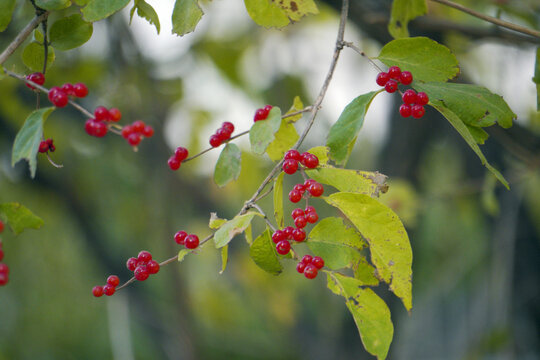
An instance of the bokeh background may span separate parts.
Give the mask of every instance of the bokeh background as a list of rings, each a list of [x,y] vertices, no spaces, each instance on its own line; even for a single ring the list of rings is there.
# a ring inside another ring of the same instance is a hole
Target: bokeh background
[[[0,79],[0,202],[19,201],[45,220],[44,228],[15,237],[4,232],[5,262],[11,267],[10,285],[0,288],[0,359],[369,359],[342,299],[326,290],[324,275],[311,282],[295,272],[292,262],[279,278],[265,273],[253,264],[241,236],[231,244],[228,269],[220,276],[221,255],[210,246],[179,264],[170,265],[144,283],[137,283],[109,298],[92,298],[90,289],[115,273],[125,280],[130,277],[124,262],[144,248],[162,261],[179,251],[171,236],[179,229],[207,236],[210,211],[230,219],[263,179],[273,163],[244,151],[240,180],[220,190],[212,182],[212,171],[219,152],[214,151],[172,173],[165,162],[176,146],[187,146],[192,154],[207,147],[207,139],[223,121],[232,121],[240,132],[249,128],[255,109],[269,103],[288,110],[296,94],[308,105],[315,99],[330,62],[337,30],[339,1],[318,1],[321,12],[281,31],[258,28],[249,18],[241,0],[218,0],[202,3],[206,14],[194,33],[181,38],[170,35],[173,0],[148,0],[160,14],[161,33],[136,15],[129,27],[129,9],[95,25],[93,38],[80,49],[57,53],[57,60],[47,75],[46,87],[85,81],[91,94],[80,102],[89,110],[99,105],[121,108],[124,122],[142,119],[156,128],[156,136],[143,142],[136,154],[120,137],[91,138],[83,131],[84,118],[71,107],[54,112],[45,125],[45,137],[53,137],[58,150],[51,156],[65,168],[55,169],[40,155],[36,179],[30,179],[26,164],[10,165],[11,147],[16,133],[35,105],[35,97],[22,83],[10,78]],[[390,190],[382,199],[400,215],[408,229],[414,255],[413,311],[408,315],[398,300],[383,287],[379,290],[391,307],[395,333],[389,359],[539,359],[540,355],[540,122],[532,80],[537,43],[527,37],[495,28],[469,16],[429,2],[430,15],[410,23],[412,35],[427,35],[451,47],[462,64],[459,81],[476,83],[504,96],[519,118],[512,130],[488,129],[491,138],[481,149],[511,183],[511,192],[496,184],[470,149],[445,120],[430,110],[422,120],[400,119],[398,96],[381,94],[372,105],[347,167],[380,171],[390,177]],[[324,144],[325,135],[348,101],[375,88],[376,69],[357,54],[345,48],[319,117],[303,148]],[[346,37],[373,57],[390,38],[386,29],[391,1],[352,1]],[[462,1],[485,13],[540,29],[540,6],[536,0]],[[0,36],[0,48],[4,48],[33,16],[28,2],[19,1],[13,22]],[[27,74],[17,51],[5,66]],[[319,202],[320,214],[330,215],[334,212]],[[246,138],[237,142],[247,150]]]

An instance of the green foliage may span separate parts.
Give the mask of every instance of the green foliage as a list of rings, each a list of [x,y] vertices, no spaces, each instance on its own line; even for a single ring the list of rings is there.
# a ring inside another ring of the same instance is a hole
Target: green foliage
[[[281,172],[276,178],[274,184],[273,198],[274,206],[274,215],[276,223],[279,228],[284,228],[284,221],[283,198],[283,180],[285,173]]]
[[[69,50],[80,46],[86,42],[91,38],[93,31],[93,27],[92,23],[85,22],[80,14],[76,14],[63,18],[55,22],[50,29],[50,42],[56,48],[60,50]]]
[[[36,42],[30,42],[24,49],[22,54],[22,58],[23,62],[30,70],[35,71],[43,71],[44,59],[45,55],[43,45]],[[55,59],[54,47],[48,46],[47,65],[47,70],[51,66]]]
[[[221,251],[222,267],[219,273],[219,274],[223,274],[223,273],[226,269],[226,268],[228,261],[228,251],[229,245],[227,245],[223,247],[222,246]]]
[[[38,44],[43,44],[44,42],[44,38],[43,34],[39,29],[35,29],[33,32],[33,39],[34,41],[40,43]]]
[[[218,218],[216,213],[212,211],[211,216],[209,222],[209,227],[212,229],[217,229],[223,225],[223,224],[228,221],[225,219]]]
[[[345,164],[350,153],[349,148],[353,146],[357,136],[362,127],[366,113],[371,103],[377,94],[383,90],[379,90],[358,96],[352,102],[347,105],[337,121],[331,128],[328,135],[326,144],[330,149],[330,155],[332,159],[341,164]]]
[[[395,38],[402,38],[409,37],[409,34],[407,26],[409,21],[419,16],[425,15],[427,12],[427,7],[426,0],[394,0],[392,6],[390,21],[388,27],[389,33]]]
[[[243,233],[245,229],[249,226],[254,216],[259,214],[254,212],[250,212],[243,215],[239,215],[232,219],[228,221],[219,228],[214,235],[214,240],[216,248],[220,248],[226,245],[237,235]]]
[[[250,130],[249,135],[251,146],[252,151],[257,154],[262,155],[266,150],[269,145],[273,142],[275,138],[275,134],[279,129],[281,125],[281,110],[277,107],[273,107],[270,111],[268,115],[267,119],[255,122]]]
[[[325,165],[328,163],[330,150],[328,147],[324,146],[318,146],[312,148],[308,150],[308,152],[316,156],[319,160],[319,165]]]
[[[278,258],[276,250],[271,238],[271,231],[267,228],[261,235],[257,237],[251,245],[250,250],[250,256],[257,266],[258,266],[265,271],[270,273],[274,275],[278,275],[282,272],[283,268]]]
[[[215,167],[214,178],[215,183],[220,187],[224,186],[231,181],[236,180],[240,174],[241,168],[241,151],[238,146],[232,143],[227,143],[227,144],[222,151],[218,160]]]
[[[194,31],[196,26],[202,17],[203,16],[203,12],[198,4],[198,0],[176,0],[173,11],[172,15],[173,33],[181,36]]]
[[[182,262],[184,259],[192,250],[185,248],[183,248],[179,251],[178,256],[178,262]]]
[[[298,21],[304,16],[310,14],[317,14],[318,10],[316,5],[313,0],[282,0],[278,1],[272,0],[244,0],[247,11],[254,22],[261,26],[268,27],[275,27],[280,28],[286,26],[291,22]]]
[[[16,136],[13,146],[12,155],[12,166],[22,159],[26,159],[28,162],[32,179],[35,175],[37,164],[37,157],[39,146],[43,133],[43,125],[45,121],[55,108],[53,106],[36,110],[31,113]]]
[[[24,230],[28,228],[35,229],[39,229],[44,223],[42,219],[35,215],[28,209],[24,206],[18,203],[14,202],[8,203],[0,203],[0,218],[7,223],[15,235],[20,234]]]
[[[281,120],[281,124],[279,129],[275,134],[275,139],[268,147],[266,151],[271,160],[276,161],[281,160],[286,152],[296,143],[299,138],[299,136],[293,124],[301,118],[303,114],[299,114],[294,116],[288,117]],[[285,115],[293,113],[302,110],[304,107],[303,103],[297,95],[293,100],[293,104],[291,108]]]
[[[459,73],[458,61],[452,52],[446,47],[426,37],[413,37],[393,40],[385,45],[377,58],[382,62],[388,66],[400,66],[402,70],[411,72],[415,82],[422,81],[439,81],[443,82],[453,78]]]
[[[131,0],[90,0],[85,7],[81,10],[85,20],[89,22],[93,22],[101,20],[106,18],[117,12],[126,6]]]
[[[58,10],[66,8],[72,5],[70,0],[35,0],[35,4],[39,7],[46,10]]]
[[[130,12],[130,25],[134,14],[137,10],[137,15],[147,20],[150,24],[155,26],[158,34],[160,33],[160,25],[159,18],[156,12],[152,6],[143,0],[135,0],[134,5]]]
[[[536,85],[537,93],[537,111],[540,111],[540,47],[537,48],[536,56],[535,71],[533,81]]]
[[[326,202],[342,211],[358,230],[369,245],[372,262],[377,270],[378,277],[390,285],[390,290],[396,294],[402,301],[407,310],[412,309],[412,251],[406,231],[398,217],[391,209],[372,198],[363,194],[340,192],[325,198]]]
[[[347,277],[341,274],[328,272],[328,287],[332,292],[345,298],[346,304],[353,317],[360,334],[364,346],[368,352],[374,355],[379,359],[385,359],[387,355],[393,336],[393,326],[391,321],[390,312],[385,302],[369,288],[363,288],[364,285],[360,280]]]
[[[345,169],[330,167],[319,167],[321,168],[306,171],[306,174],[318,182],[330,185],[343,192],[352,192],[365,194],[374,197],[378,197],[381,192],[385,193],[389,187],[386,184],[386,176],[377,172],[371,172]]]
[[[15,8],[16,0],[2,0],[4,1],[0,1],[0,32],[4,31],[6,29],[10,22]]]

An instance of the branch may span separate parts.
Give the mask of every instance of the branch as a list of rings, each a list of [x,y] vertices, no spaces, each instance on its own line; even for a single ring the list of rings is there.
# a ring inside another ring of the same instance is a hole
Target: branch
[[[37,16],[24,28],[8,46],[0,55],[0,65],[3,65],[4,63],[12,54],[26,39],[35,28],[43,21],[49,16],[49,12],[45,12],[39,16]]]
[[[505,21],[489,16],[468,8],[462,5],[453,2],[448,0],[430,0],[453,8],[474,16],[483,20],[508,29],[535,37],[540,39],[540,32],[518,25]]]

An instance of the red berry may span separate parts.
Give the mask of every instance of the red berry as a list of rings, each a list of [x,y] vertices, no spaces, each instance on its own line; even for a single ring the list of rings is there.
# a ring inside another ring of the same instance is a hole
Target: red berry
[[[294,203],[296,203],[300,201],[302,197],[302,193],[298,191],[293,189],[293,190],[289,192],[289,200]]]
[[[412,116],[415,118],[420,118],[425,114],[425,110],[423,106],[418,104],[412,106]]]
[[[305,215],[307,222],[312,223],[312,224],[318,221],[319,218],[317,213],[315,212],[310,212]]]
[[[221,128],[217,130],[216,134],[222,144],[224,142],[230,138],[230,133],[228,133],[226,129]]]
[[[386,83],[385,88],[385,90],[389,93],[393,93],[398,90],[398,85],[396,81],[392,80],[390,80]]]
[[[312,264],[318,269],[320,269],[324,267],[324,261],[321,257],[317,256],[314,256],[312,260]]]
[[[287,174],[294,174],[298,169],[298,163],[296,160],[288,159],[284,161],[282,167],[283,171]]]
[[[103,137],[107,134],[108,130],[108,129],[105,123],[101,121],[94,121],[94,125],[93,123],[94,129],[94,136],[99,137]]]
[[[417,95],[415,91],[411,89],[409,89],[405,91],[402,96],[402,99],[405,104],[413,104],[417,103]]]
[[[377,75],[376,82],[379,86],[385,86],[386,83],[390,80],[390,76],[385,72],[381,72]]]
[[[404,85],[408,85],[412,83],[413,79],[413,78],[412,74],[408,71],[404,71],[400,73],[399,81]]]
[[[110,115],[108,109],[103,106],[98,106],[94,111],[94,115],[96,120],[99,121],[106,121],[110,119]]]
[[[303,273],[306,266],[306,264],[302,262],[299,262],[297,265],[296,269],[298,273]]]
[[[257,110],[254,116],[254,122],[255,122],[266,119],[268,115],[268,113],[266,113],[264,109],[260,108],[262,109],[257,109]]]
[[[185,238],[188,236],[187,232],[183,231],[178,231],[174,236],[175,242],[180,245],[184,245]]]
[[[293,230],[293,239],[298,242],[300,242],[304,241],[306,237],[306,232],[302,229],[300,228],[296,228],[298,229]]]
[[[135,278],[139,281],[143,281],[147,279],[149,277],[149,273],[146,266],[144,265],[140,265],[135,269],[134,274]]]
[[[9,280],[9,275],[7,274],[0,273],[0,286],[3,286],[7,284]]]
[[[263,109],[266,115],[266,118],[273,107],[272,105],[266,105]]]
[[[4,229],[4,225],[5,226],[3,222],[0,220],[0,233],[2,233]],[[1,241],[0,244],[1,246]]]
[[[324,190],[323,186],[319,183],[318,184],[317,182],[309,186],[308,190],[312,196],[317,197],[321,196],[323,194]]]
[[[106,296],[112,296],[115,292],[115,286],[109,285],[111,284],[107,284],[103,286],[103,291]]]
[[[294,219],[295,226],[298,228],[303,228],[307,225],[307,221],[305,216],[301,215],[303,216],[299,216]]]
[[[312,206],[307,206],[304,211],[306,215],[310,213],[316,213],[316,209]]]
[[[148,262],[147,267],[149,274],[155,274],[159,272],[160,268],[160,267],[159,263],[154,260],[152,260]]]
[[[305,267],[304,272],[304,276],[309,279],[313,279],[317,276],[318,272],[317,268],[312,264],[307,264]]]
[[[168,160],[168,165],[171,170],[175,171],[179,169],[181,164],[181,161],[176,158],[177,157],[171,156]]]
[[[304,186],[306,190],[313,184],[317,182],[316,181],[312,179],[309,179],[304,182]]]
[[[35,72],[37,73],[33,73],[26,76],[26,79],[31,81],[39,85],[43,85],[45,81],[45,79],[44,74],[43,74],[39,72]],[[26,84],[26,86],[33,90],[36,90],[34,89],[36,88],[29,84]]]
[[[293,188],[293,190],[297,190],[298,191],[302,194],[305,192],[305,188],[304,184],[296,184]]]
[[[401,69],[397,66],[393,66],[389,68],[388,73],[389,77],[392,79],[399,80],[400,78],[401,73]]]
[[[122,115],[119,109],[115,108],[110,108],[112,109],[108,110],[110,120],[114,122],[118,122],[121,119]]]
[[[304,216],[304,211],[302,209],[298,208],[297,208],[293,210],[291,216],[292,214],[292,218],[294,219],[299,216]]]
[[[211,136],[209,140],[210,145],[215,148],[215,147],[219,147],[221,144],[222,143],[221,140],[218,135],[215,134]]]
[[[118,285],[120,282],[119,277],[115,275],[112,275],[107,278],[107,284],[108,284],[114,287],[118,286]]]
[[[283,229],[283,230],[286,236],[286,239],[292,239],[293,237],[294,228],[292,226],[288,226]]]
[[[68,95],[69,96],[73,96],[75,95],[74,90],[73,84],[67,83],[61,87],[62,91]]]
[[[141,135],[138,133],[133,133],[129,135],[127,139],[128,143],[132,146],[137,146],[141,141]]]
[[[61,108],[66,106],[69,100],[67,94],[57,87],[53,87],[49,92],[48,97],[51,102],[57,107]]]
[[[134,271],[136,269],[138,260],[137,258],[132,257],[128,259],[126,264],[127,268],[131,271]]]
[[[319,164],[319,159],[314,155],[309,153],[305,153],[303,154],[302,155],[302,164],[303,164],[308,168],[312,169],[317,167]]]
[[[302,159],[302,155],[296,150],[290,150],[285,153],[284,159],[290,159],[298,161],[301,161]]]
[[[74,92],[76,97],[81,98],[86,97],[88,93],[88,90],[85,84],[83,83],[78,83],[74,85]]]
[[[416,104],[419,105],[425,105],[429,103],[429,99],[428,95],[424,92],[419,92],[417,95],[417,100]]]
[[[185,147],[177,147],[177,148],[175,151],[175,158],[181,161],[185,160],[188,156],[189,152],[188,151]]]
[[[147,262],[151,260],[152,260],[152,256],[150,252],[146,251],[140,251],[137,258],[138,258],[138,261]]]
[[[284,255],[288,254],[290,250],[291,247],[289,242],[287,240],[283,240],[279,242],[278,242],[276,246],[276,249],[279,254]]]
[[[399,109],[399,112],[402,117],[406,117],[405,118],[410,116],[412,112],[411,106],[406,104],[402,104]]]
[[[0,264],[0,272],[1,274],[5,274],[8,275],[9,273],[9,268],[7,264],[1,263]]]
[[[152,126],[148,125],[146,125],[141,133],[142,133],[142,135],[148,138],[152,137],[154,133],[154,130]]]
[[[277,230],[272,234],[272,238],[273,242],[277,244],[279,242],[287,239],[287,237],[286,233],[282,230]]]
[[[0,261],[2,261],[4,257],[4,252],[1,248],[0,250]]]
[[[142,133],[146,125],[142,120],[138,120],[134,122],[133,121],[132,126],[134,131],[140,133]]]
[[[199,243],[199,239],[197,235],[191,234],[185,238],[185,247],[189,249],[194,249],[198,247]]]
[[[41,141],[39,145],[39,150],[38,148],[39,153],[46,153],[49,149],[49,144],[45,141]]]
[[[304,255],[301,261],[302,262],[306,264],[308,264],[312,262],[313,258],[311,255]]]
[[[123,138],[128,139],[129,135],[132,135],[130,134],[134,133],[133,127],[130,125],[125,125],[122,129],[121,133]]]
[[[103,294],[103,287],[101,286],[94,286],[92,290],[92,292],[93,296],[97,297],[101,297]]]
[[[235,128],[234,126],[235,125],[230,122],[226,122],[222,123],[222,129],[226,130],[229,134],[231,134],[233,133]]]

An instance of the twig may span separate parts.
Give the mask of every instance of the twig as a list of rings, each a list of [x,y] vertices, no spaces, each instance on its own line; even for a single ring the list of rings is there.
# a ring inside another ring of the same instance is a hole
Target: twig
[[[252,203],[248,205],[250,206],[248,207],[256,209],[264,218],[267,225],[273,230],[271,231],[276,231],[276,227],[271,223],[268,217],[261,207],[255,203]]]
[[[462,5],[453,2],[448,0],[430,0],[438,3],[448,6],[466,13],[486,21],[505,28],[535,37],[540,39],[540,32],[518,25],[505,21],[489,16],[468,8]]]
[[[366,54],[361,49],[356,46],[351,42],[349,42],[343,41],[343,46],[349,47],[350,48],[359,54],[364,57],[376,68],[381,72],[383,72],[383,70]]]

